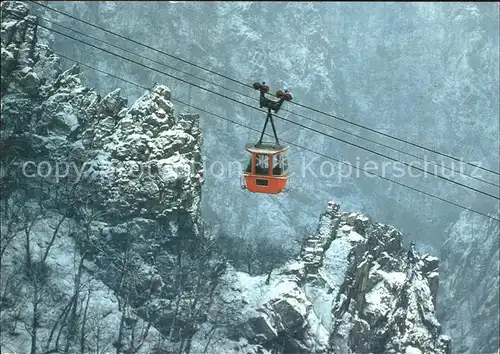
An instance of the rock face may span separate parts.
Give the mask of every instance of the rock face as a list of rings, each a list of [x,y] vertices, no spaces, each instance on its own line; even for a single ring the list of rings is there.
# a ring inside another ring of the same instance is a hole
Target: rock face
[[[208,294],[212,279],[207,275],[217,263],[210,256],[209,246],[200,227],[201,164],[201,146],[203,142],[197,115],[175,115],[167,86],[157,85],[129,107],[117,89],[102,97],[96,92],[81,85],[78,66],[62,70],[58,59],[47,46],[37,40],[37,17],[29,15],[27,5],[17,2],[2,2],[1,55],[1,128],[2,170],[1,177],[2,219],[2,281],[2,294],[2,319],[20,352],[45,351],[83,345],[80,350],[91,352],[91,346],[111,345],[97,340],[78,345],[76,332],[94,331],[87,336],[101,336],[95,332],[105,330],[113,345],[124,352],[140,349],[144,333],[158,333],[152,325],[178,337],[179,327],[192,325],[203,311],[204,302],[199,295],[196,308],[188,308],[178,297],[187,303],[194,291]],[[118,320],[94,327],[86,315],[104,316],[111,306]],[[204,288],[192,286],[192,280],[204,273]],[[18,322],[36,330],[30,340],[27,331],[19,331]],[[142,332],[132,334],[142,318],[146,321]],[[175,317],[177,323],[162,327],[161,322]],[[36,305],[29,306],[32,293],[36,298]],[[114,294],[103,295],[103,289],[112,290]],[[14,283],[21,284],[21,288],[12,289]],[[152,349],[148,347],[140,350],[150,353]]]
[[[50,6],[125,36],[250,84],[258,80],[266,80],[272,89],[291,88],[295,101],[370,128],[449,154],[498,171],[499,93],[499,56],[500,8],[493,2],[398,2],[394,3],[324,2],[297,3],[249,2],[145,2],[47,1]],[[203,115],[201,122],[204,134],[204,156],[207,160],[207,177],[203,192],[203,213],[213,212],[219,218],[225,233],[251,235],[259,231],[258,219],[267,224],[273,235],[284,234],[282,242],[306,224],[314,224],[327,199],[341,200],[347,210],[363,210],[382,222],[397,226],[416,241],[438,248],[444,241],[444,229],[457,219],[460,210],[445,203],[362,173],[294,147],[290,149],[290,169],[295,172],[287,198],[247,195],[244,203],[227,203],[240,197],[241,191],[239,184],[240,169],[228,166],[228,161],[246,163],[245,143],[259,140],[259,134],[219,119]],[[358,161],[372,172],[396,179],[400,182],[479,210],[489,210],[488,201],[464,192],[461,186],[390,163],[385,159],[278,119],[274,120],[279,137],[355,165]],[[279,115],[358,144],[358,139],[284,111],[289,110],[307,117],[425,158],[429,164],[417,159],[417,165],[450,178],[450,170],[443,170],[442,165],[471,174],[467,166],[370,133],[353,126],[291,104],[285,104]],[[52,36],[55,50],[96,67],[106,64],[106,70],[133,81],[151,82],[151,71],[116,57],[104,54],[59,35],[41,31]],[[203,91],[192,89],[195,105],[257,129],[263,127],[265,115]],[[90,31],[111,43],[117,38],[52,11],[44,11],[44,17],[84,32]],[[190,73],[258,99],[258,92],[191,67]],[[88,72],[85,77],[97,88],[107,91],[123,83],[95,72]],[[170,79],[168,85],[177,97],[187,98],[191,89],[185,83]],[[416,159],[369,143],[370,148],[409,163]],[[494,194],[498,193],[495,188],[467,178],[459,181]],[[272,214],[266,210],[253,218],[247,218],[247,209],[261,209],[263,202],[272,208]],[[178,63],[147,49],[146,56],[161,62]],[[120,45],[140,53],[144,49],[120,39]],[[494,176],[477,170],[474,176],[493,182]],[[137,89],[127,86],[123,91],[138,97]],[[179,63],[181,69],[190,70],[190,66]],[[43,8],[33,5],[33,10],[43,12]],[[251,106],[257,103],[241,97]],[[372,160],[379,167],[372,171]],[[213,89],[226,94],[225,90]]]
[[[441,334],[441,327],[435,316],[435,302],[438,286],[438,258],[418,254],[414,250],[405,251],[401,245],[401,232],[389,226],[373,223],[365,216],[355,213],[340,213],[338,204],[330,203],[325,213],[321,216],[317,233],[308,238],[298,259],[273,272],[270,277],[252,277],[240,272],[228,272],[220,289],[219,306],[228,309],[230,316],[223,319],[218,311],[208,318],[213,324],[205,329],[218,333],[219,339],[216,345],[223,347],[224,352],[319,353],[450,353],[450,338]]]
[[[70,161],[49,161],[48,180],[59,182],[63,179],[77,178],[72,183],[87,183],[93,186],[93,203],[108,211],[108,218],[119,218],[147,217],[157,220],[169,219],[169,213],[182,214],[188,228],[199,222],[199,207],[202,138],[198,125],[198,115],[175,116],[169,89],[164,86],[158,86],[138,99],[130,108],[126,108],[126,100],[120,97],[120,90],[115,90],[104,97],[81,85],[78,76],[80,72],[76,65],[62,73],[58,59],[45,45],[37,43],[36,30],[36,17],[28,15],[26,5],[14,2],[3,2],[2,11],[2,143],[5,150],[12,149],[20,153],[24,151],[31,159],[52,157],[57,154],[62,157],[61,150],[66,150],[64,156]]]
[[[453,341],[454,353],[493,353],[498,350],[499,342],[499,243],[500,227],[497,221],[464,212],[456,223],[452,225],[448,231],[448,238],[443,247],[441,269],[443,280],[440,285],[439,298],[441,305],[438,309],[438,317],[447,333],[449,333]],[[500,214],[492,217],[500,218]]]
[[[136,218],[160,222],[180,220],[183,228],[192,230],[194,237],[198,237],[200,192],[202,167],[200,150],[203,142],[196,115],[175,116],[169,89],[164,86],[158,86],[143,95],[130,107],[126,107],[126,100],[120,97],[119,88],[103,97],[80,84],[79,69],[76,65],[62,73],[57,57],[44,45],[37,42],[36,31],[36,17],[30,16],[25,5],[14,2],[3,2],[2,10],[2,147],[12,159],[10,169],[4,171],[3,193],[9,196],[9,182],[16,178],[18,183],[33,181],[40,176],[48,183],[73,184],[76,200],[87,207],[95,207],[106,212],[102,220],[115,223]]]
[[[438,283],[438,259],[403,250],[400,232],[390,226],[373,223],[361,214],[339,212],[339,205],[331,202],[319,221],[318,231],[307,239],[298,258],[268,275],[254,277],[227,267],[201,226],[200,207],[202,176],[201,152],[202,138],[196,115],[175,115],[168,88],[159,84],[129,107],[117,89],[103,96],[81,85],[78,66],[62,71],[58,59],[47,46],[38,41],[36,21],[22,2],[2,2],[1,143],[2,154],[1,193],[2,226],[0,315],[2,322],[2,349],[32,354],[45,352],[188,353],[252,352],[349,353],[359,352],[418,353],[449,353],[449,338],[440,335],[440,326],[433,314]]]

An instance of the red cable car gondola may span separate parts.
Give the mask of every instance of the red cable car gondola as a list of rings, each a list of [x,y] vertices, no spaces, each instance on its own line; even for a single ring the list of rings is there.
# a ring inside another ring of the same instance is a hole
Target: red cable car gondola
[[[251,155],[250,161],[248,166],[242,174],[242,188],[255,193],[278,194],[285,190],[289,176],[288,171],[288,166],[286,158],[287,146],[280,145],[272,117],[272,111],[277,112],[284,101],[289,101],[293,98],[287,90],[283,93],[280,89],[276,93],[277,101],[266,97],[265,94],[269,91],[269,87],[262,83],[253,83],[253,88],[260,91],[260,107],[267,107],[268,111],[265,123],[259,141],[255,144],[247,144],[245,148]],[[262,141],[267,124],[270,120],[275,139],[275,143],[267,143]]]

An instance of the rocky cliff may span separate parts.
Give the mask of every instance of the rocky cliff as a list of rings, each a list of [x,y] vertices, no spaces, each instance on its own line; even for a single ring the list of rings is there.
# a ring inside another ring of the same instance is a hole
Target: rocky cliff
[[[200,226],[201,154],[202,137],[196,115],[177,115],[171,102],[169,88],[157,85],[129,107],[117,89],[104,96],[81,85],[79,68],[74,66],[63,72],[58,58],[37,38],[37,17],[29,15],[26,4],[2,1],[1,48],[2,116],[1,120],[2,180],[2,332],[7,333],[21,352],[62,349],[73,350],[80,345],[83,352],[91,352],[93,346],[111,345],[125,352],[138,349],[143,341],[142,336],[174,312],[178,321],[167,329],[172,332],[182,324],[183,308],[167,305],[182,295],[190,299],[192,277],[211,270],[207,265],[209,251],[203,247],[205,240]],[[108,323],[109,311],[115,311],[118,321]],[[140,316],[150,322],[138,330]],[[192,320],[196,314],[192,310],[188,315]]]
[[[330,202],[326,212],[321,215],[316,233],[305,240],[300,257],[273,272],[270,276],[251,277],[244,273],[231,271],[224,276],[214,308],[208,318],[208,323],[196,338],[212,337],[214,348],[218,347],[230,353],[450,353],[450,338],[441,334],[441,327],[435,316],[435,304],[439,279],[437,258],[404,250],[401,244],[401,233],[393,227],[376,223],[359,213],[340,213],[338,204]]]
[[[158,85],[129,106],[117,89],[103,96],[81,84],[79,67],[62,70],[58,57],[38,39],[36,21],[22,2],[2,2],[1,92],[2,206],[1,264],[2,268],[0,308],[2,350],[36,354],[48,352],[185,353],[255,352],[268,353],[338,353],[371,352],[414,353],[449,353],[449,338],[440,335],[440,326],[434,315],[438,279],[438,259],[403,250],[400,232],[392,227],[375,223],[358,213],[339,213],[339,204],[331,203],[320,218],[317,232],[306,239],[299,257],[265,276],[252,276],[229,267],[202,228],[200,211],[202,163],[200,150],[203,140],[196,115],[177,115],[170,101],[170,90]]]
[[[499,7],[496,3],[434,2],[359,3],[355,2],[223,2],[214,4],[202,2],[145,2],[47,1],[50,6],[140,42],[250,84],[264,79],[273,89],[291,88],[295,101],[348,120],[494,170],[498,170],[499,150]],[[273,235],[294,233],[305,224],[314,223],[328,199],[342,200],[344,208],[365,211],[381,222],[398,226],[407,236],[437,248],[444,242],[444,229],[457,219],[461,210],[436,200],[362,173],[294,147],[290,148],[291,169],[296,173],[287,198],[249,197],[238,207],[226,201],[240,198],[239,170],[227,166],[228,162],[246,158],[243,148],[244,144],[258,139],[258,134],[218,119],[202,116],[206,163],[215,167],[204,188],[203,212],[213,212],[222,222],[222,228],[228,233],[250,235],[258,232],[259,225],[247,217],[247,209],[259,209],[263,202],[273,207],[274,213],[262,212],[255,218],[268,224]],[[341,142],[276,119],[276,128],[281,138],[364,168],[400,182],[488,213],[494,201],[469,193],[459,186],[412,170]],[[66,55],[146,86],[166,80],[176,97],[186,102],[192,96],[196,105],[258,129],[265,123],[263,114],[180,82],[51,32],[41,31],[41,35],[52,37],[53,48]],[[498,193],[495,188],[444,170],[443,165],[495,183],[495,176],[420,149],[370,133],[346,123],[302,108],[290,103],[285,109],[424,158],[427,162],[376,145],[283,111],[282,115],[289,119],[437,173],[493,194]],[[225,80],[62,15],[33,5],[33,9],[49,19],[141,54],[160,62],[257,98],[255,91]],[[96,72],[88,72],[85,77],[93,86],[106,91],[124,83]],[[160,70],[254,104],[249,100],[160,65]],[[143,93],[130,86],[123,86],[124,92],[133,98]],[[57,30],[84,39],[78,35],[55,26]],[[404,177],[399,173],[400,167],[405,170]],[[225,168],[221,173],[220,162]]]
[[[499,345],[499,277],[499,244],[500,226],[498,222],[490,219],[464,212],[459,220],[448,229],[448,237],[442,251],[441,273],[442,279],[438,298],[441,305],[438,309],[438,317],[447,333],[452,337],[454,353],[494,353],[498,351]],[[499,218],[500,214],[496,213],[493,217]]]

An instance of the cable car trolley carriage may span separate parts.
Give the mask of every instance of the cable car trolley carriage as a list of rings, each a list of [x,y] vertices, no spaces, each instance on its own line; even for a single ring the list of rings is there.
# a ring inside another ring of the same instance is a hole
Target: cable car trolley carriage
[[[241,184],[242,188],[255,193],[278,194],[286,190],[288,180],[289,176],[286,155],[289,147],[280,144],[277,135],[272,115],[273,110],[276,114],[281,107],[284,101],[291,101],[292,97],[288,90],[283,91],[279,90],[276,93],[276,100],[266,97],[269,91],[269,87],[263,82],[262,84],[258,83],[253,84],[253,88],[260,91],[260,108],[264,107],[268,109],[266,120],[259,141],[255,143],[246,144],[245,148],[251,155],[249,163],[247,167],[243,172],[241,178]],[[267,125],[270,121],[274,133],[275,143],[269,142],[263,142],[263,139]]]

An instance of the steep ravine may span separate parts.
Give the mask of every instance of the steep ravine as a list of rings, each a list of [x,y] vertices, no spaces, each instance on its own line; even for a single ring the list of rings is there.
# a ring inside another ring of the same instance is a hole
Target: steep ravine
[[[214,283],[210,278],[197,287],[199,278],[207,278],[218,264],[200,227],[201,155],[202,138],[197,115],[175,115],[168,88],[160,85],[145,93],[132,106],[127,106],[118,89],[104,96],[80,84],[80,69],[76,65],[63,72],[59,60],[45,44],[38,42],[36,17],[29,15],[27,6],[17,2],[2,2],[2,124],[1,128],[2,172],[2,332],[20,352],[32,353],[58,349],[85,352],[110,346],[125,352],[140,350],[150,354],[152,345],[160,346],[167,336],[179,336],[179,331],[197,321],[206,304],[203,299],[189,311],[178,299],[188,300],[196,296],[194,292],[208,294]]]
[[[436,2],[357,3],[353,2],[214,2],[72,2],[48,1],[49,5],[114,32],[247,83],[265,79],[273,89],[291,88],[295,101],[342,118],[497,171],[499,151],[499,7],[496,3]],[[204,133],[204,154],[207,175],[202,208],[220,218],[224,231],[249,236],[260,231],[253,219],[266,221],[274,237],[293,234],[305,224],[314,223],[324,203],[331,198],[342,201],[348,210],[362,210],[382,222],[399,226],[408,237],[437,248],[444,242],[444,229],[457,219],[460,209],[386,181],[357,173],[347,167],[292,146],[290,150],[291,168],[295,173],[288,199],[249,195],[237,208],[231,201],[240,198],[239,170],[229,164],[246,159],[243,144],[258,139],[258,134],[214,117],[203,115],[200,123]],[[147,87],[154,82],[165,82],[177,98],[213,112],[257,129],[263,125],[264,115],[254,110],[131,63],[54,33],[43,30],[40,35],[51,40],[56,51]],[[449,200],[487,212],[491,211],[489,198],[481,198],[459,186],[405,167],[341,142],[276,119],[276,124],[280,137],[342,161],[361,164],[371,171]],[[290,104],[285,109],[426,159],[432,169],[462,183],[496,194],[496,188],[442,169],[442,165],[497,183],[493,175],[424,150],[372,133],[333,118]],[[33,5],[33,10],[52,20],[245,94],[258,97],[252,90],[79,22],[71,18]],[[426,166],[422,160],[390,150],[290,113],[282,112],[286,118],[422,168]],[[85,79],[104,93],[119,85],[127,98],[142,94],[134,87],[95,71],[86,71]],[[251,100],[159,65],[162,71],[253,104]],[[274,213],[260,212],[262,203],[272,207]],[[247,210],[258,209],[256,218],[247,218]],[[398,171],[399,166],[405,171],[402,177]],[[90,41],[65,30],[68,34]],[[287,235],[280,242],[289,242]]]
[[[437,258],[403,249],[401,245],[402,234],[393,227],[376,223],[359,213],[340,213],[338,204],[330,201],[326,211],[321,215],[316,233],[307,238],[299,257],[273,272],[271,276],[251,277],[244,273],[229,270],[224,276],[213,310],[209,313],[208,322],[194,340],[213,336],[213,345],[219,347],[223,353],[446,353],[451,353],[450,338],[441,334],[441,327],[435,316],[435,302],[439,279]]]
[[[203,142],[198,115],[177,115],[166,86],[158,85],[129,105],[117,89],[103,96],[81,84],[79,67],[62,70],[57,56],[37,38],[36,19],[21,2],[2,2],[1,92],[2,212],[0,317],[2,350],[33,354],[50,352],[177,353],[355,353],[364,352],[413,353],[449,353],[449,339],[442,334],[434,313],[439,276],[437,258],[406,251],[402,246],[402,233],[390,226],[379,224],[358,213],[340,213],[338,204],[331,202],[320,217],[317,230],[305,240],[301,254],[267,276],[252,276],[233,269],[221,256],[214,242],[203,232],[200,206],[202,178],[201,149]]]
[[[451,226],[447,232],[448,236],[441,253],[442,262],[440,267],[442,278],[438,296],[440,306],[437,311],[438,317],[444,328],[450,335],[453,341],[454,354],[497,353],[500,347],[499,330],[500,326],[499,289],[499,252],[500,222],[464,211],[458,221]],[[490,215],[500,219],[500,213]]]

